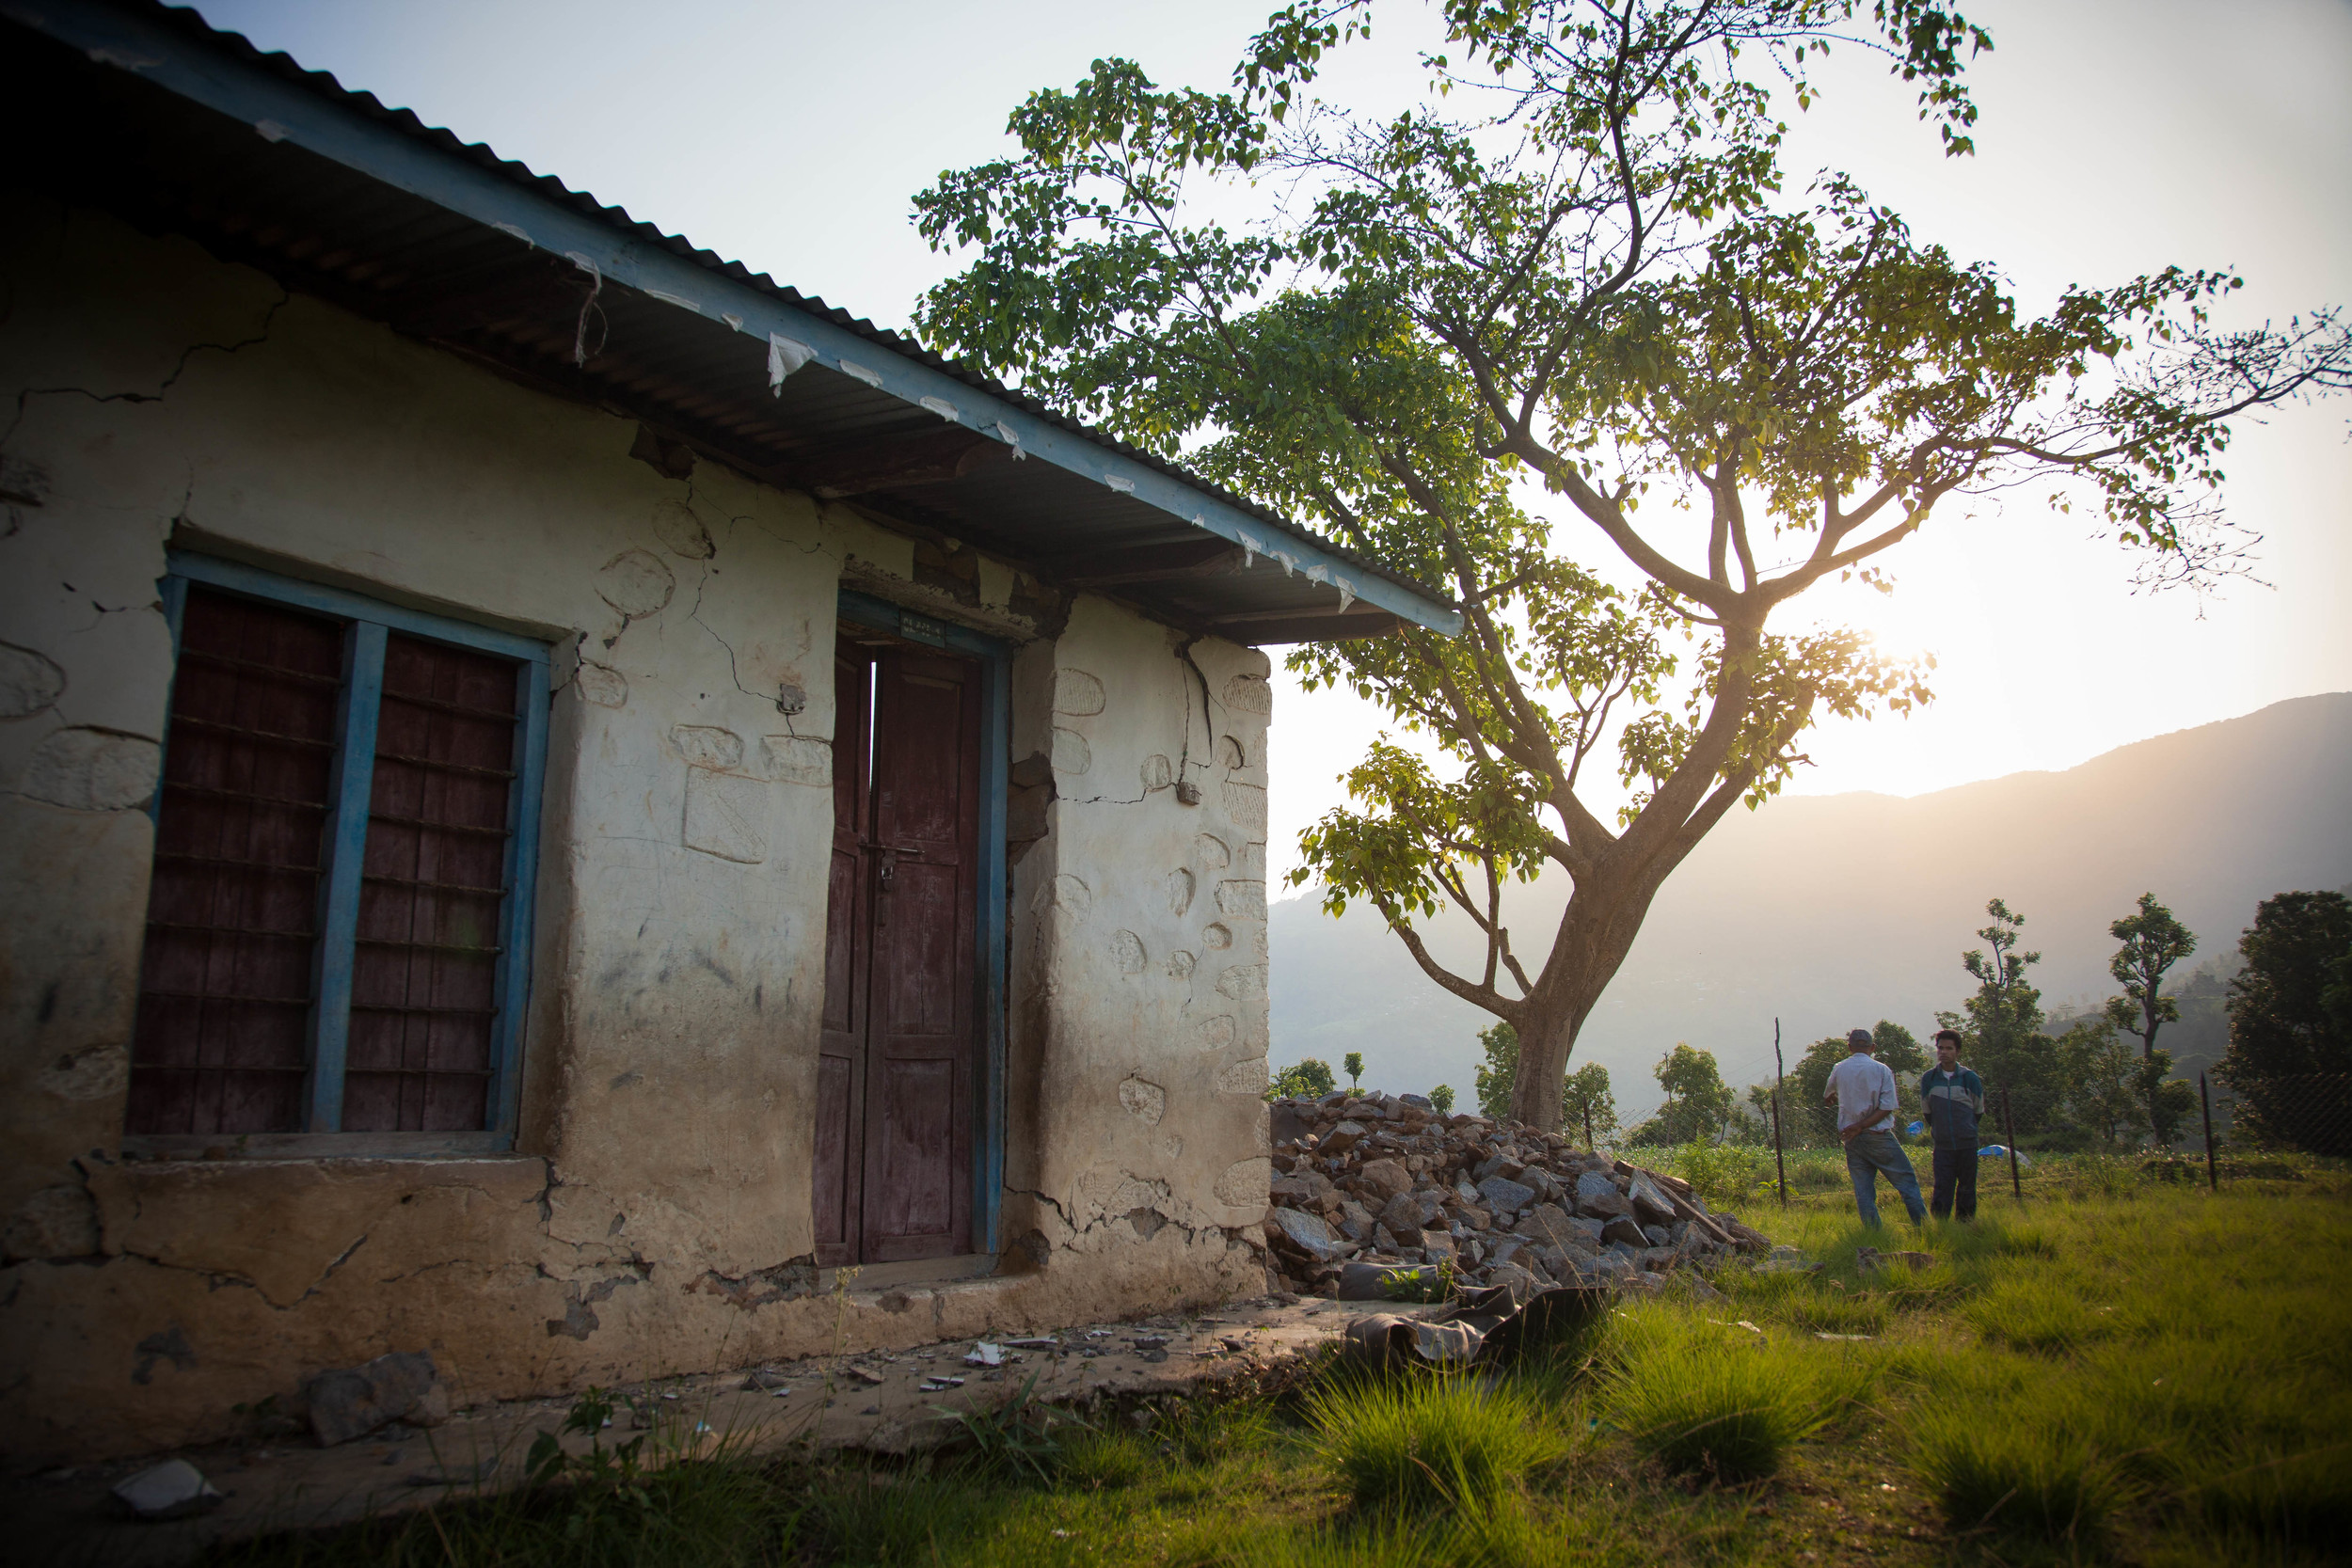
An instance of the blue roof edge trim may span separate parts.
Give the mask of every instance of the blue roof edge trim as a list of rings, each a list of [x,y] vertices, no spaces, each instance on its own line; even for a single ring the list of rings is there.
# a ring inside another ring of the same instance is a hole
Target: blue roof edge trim
[[[1341,602],[1359,600],[1443,635],[1459,634],[1462,613],[1440,601],[1369,571],[1289,529],[1275,528],[1227,500],[860,334],[517,184],[512,180],[356,113],[313,89],[272,75],[160,22],[87,0],[0,0],[0,15],[254,128],[265,140],[286,141],[562,257],[599,277],[729,326],[789,373],[816,362],[1014,448],[1016,456],[1042,460],[1125,494],[1333,589]]]

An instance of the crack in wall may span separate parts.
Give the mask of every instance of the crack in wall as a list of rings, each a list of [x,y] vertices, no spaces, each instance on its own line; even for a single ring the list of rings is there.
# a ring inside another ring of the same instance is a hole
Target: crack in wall
[[[363,1233],[331,1261],[318,1278],[297,1299],[297,1303],[320,1292],[335,1274],[365,1244],[369,1238],[368,1233]]]
[[[228,343],[204,341],[184,347],[171,370],[151,392],[128,390],[100,393],[79,386],[23,388],[14,396],[14,413],[7,430],[0,433],[0,449],[12,439],[24,420],[29,401],[36,397],[78,395],[101,404],[115,402],[143,404],[162,401],[186,372],[195,355],[207,349],[229,355],[267,342],[277,312],[292,300],[291,292],[282,288],[264,312],[257,335]]]

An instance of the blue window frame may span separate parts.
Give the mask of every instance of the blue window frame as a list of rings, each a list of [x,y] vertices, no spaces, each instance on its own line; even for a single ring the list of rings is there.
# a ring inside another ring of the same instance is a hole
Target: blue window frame
[[[982,666],[979,853],[977,933],[982,1067],[974,1076],[973,1241],[975,1251],[992,1255],[999,1250],[996,1233],[1005,1164],[1007,913],[1006,835],[1009,761],[1009,647],[1004,641],[950,623],[941,622],[850,589],[838,593],[837,612],[841,621],[887,632],[905,640],[972,657]]]
[[[490,1152],[511,1148],[517,1118],[539,812],[547,743],[548,650],[544,642],[208,556],[173,551],[160,587],[173,642],[175,684],[163,781],[151,809],[160,828],[126,1148],[160,1155],[225,1144],[244,1153]],[[192,590],[215,625],[242,602],[263,641],[286,628],[311,645],[310,662],[187,646]],[[195,681],[262,694],[196,705]],[[167,810],[199,826],[191,842],[175,842]],[[235,778],[200,771],[210,743]],[[198,820],[211,800],[232,832]],[[298,945],[308,942],[308,996],[300,990]],[[306,788],[255,782],[264,775],[307,779]],[[273,811],[281,820],[259,834],[249,824]],[[448,697],[452,680],[474,697]]]

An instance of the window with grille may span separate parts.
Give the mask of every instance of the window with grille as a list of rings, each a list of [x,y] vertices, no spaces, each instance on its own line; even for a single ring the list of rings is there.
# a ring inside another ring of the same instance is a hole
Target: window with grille
[[[263,1149],[321,1135],[409,1136],[456,1148],[501,1148],[514,1128],[547,683],[543,644],[204,557],[175,555],[164,589],[176,646],[126,1132],[151,1143],[240,1141]]]

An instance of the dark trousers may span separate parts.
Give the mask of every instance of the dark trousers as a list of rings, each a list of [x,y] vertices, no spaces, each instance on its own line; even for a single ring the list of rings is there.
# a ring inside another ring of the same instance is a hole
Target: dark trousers
[[[1935,1217],[1972,1221],[1976,1214],[1979,1153],[1974,1148],[1951,1148],[1938,1147],[1932,1150],[1932,1189],[1931,1211]]]

